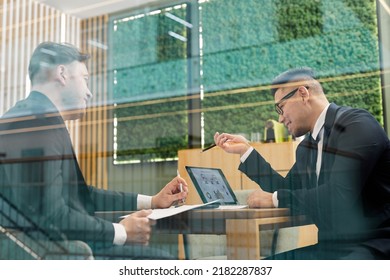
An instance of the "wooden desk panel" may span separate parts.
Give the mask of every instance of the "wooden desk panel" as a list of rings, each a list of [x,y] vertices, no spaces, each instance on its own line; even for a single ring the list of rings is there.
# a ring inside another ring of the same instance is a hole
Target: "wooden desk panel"
[[[260,245],[260,226],[265,225],[271,225],[275,227],[279,226],[281,224],[290,222],[290,217],[272,217],[270,218],[252,219],[248,219],[226,220],[226,225],[227,259],[255,259],[257,260],[261,258]]]
[[[231,210],[209,209],[198,209],[192,210],[159,220],[153,228],[153,234],[160,234],[226,234],[226,247],[228,259],[261,259],[260,244],[261,240],[260,235],[260,230],[265,230],[295,226],[299,227],[299,240],[296,242],[299,248],[317,243],[317,230],[316,226],[312,224],[308,225],[304,216],[290,216],[290,211],[286,208],[262,208],[260,209],[241,209]],[[110,211],[108,212],[96,212],[95,215],[99,217],[113,222],[117,222],[120,216],[130,213],[122,211]],[[179,253],[179,259],[184,259],[184,252]]]
[[[225,234],[226,232],[225,224],[226,220],[236,220],[234,219],[249,220],[290,216],[290,212],[288,208],[247,208],[243,209],[195,209],[157,220],[154,230],[160,233],[194,234]],[[118,222],[122,219],[119,217],[135,212],[133,211],[97,211],[94,216],[113,222]],[[214,231],[208,228],[208,224],[214,224]],[[301,223],[302,219],[300,218],[299,222]],[[220,227],[215,225],[223,225]]]
[[[261,240],[260,236],[261,230],[268,229],[276,229],[288,227],[292,217],[275,217],[273,218],[251,219],[243,219],[227,220],[226,223],[227,259],[236,260],[255,259],[257,260],[263,258],[261,250]],[[313,224],[306,225],[301,225],[297,226],[298,234],[298,240],[295,241],[296,247],[290,249],[292,249],[304,247],[316,244],[318,241],[318,228]]]

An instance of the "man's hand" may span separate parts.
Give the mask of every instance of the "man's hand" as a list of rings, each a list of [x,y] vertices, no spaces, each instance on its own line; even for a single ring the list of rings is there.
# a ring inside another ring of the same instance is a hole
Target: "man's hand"
[[[260,189],[255,191],[248,196],[247,203],[250,208],[274,208],[274,205],[272,199],[272,193],[266,192]]]
[[[158,193],[156,195],[152,197],[152,208],[166,208],[171,206],[174,202],[179,201],[183,201],[187,196],[188,192],[188,188],[187,184],[185,180],[179,176],[177,176],[171,181]],[[181,193],[180,184],[182,185],[182,191]]]
[[[214,140],[216,145],[220,147],[226,152],[236,154],[240,154],[241,157],[250,147],[248,140],[244,137],[240,135],[234,135],[226,133],[219,134],[217,131],[214,136]]]
[[[136,243],[146,245],[148,245],[151,233],[151,226],[155,224],[155,221],[148,219],[147,216],[151,214],[153,210],[142,210],[134,213],[128,216],[119,222],[125,227],[125,229],[127,234],[127,238],[126,243]]]

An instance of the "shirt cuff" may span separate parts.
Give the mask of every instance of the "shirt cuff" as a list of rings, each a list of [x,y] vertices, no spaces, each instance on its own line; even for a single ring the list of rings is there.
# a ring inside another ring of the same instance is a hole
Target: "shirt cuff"
[[[152,196],[142,195],[143,194],[138,194],[137,199],[137,208],[138,210],[147,209],[151,209],[152,205]]]
[[[278,208],[278,204],[277,191],[275,191],[272,195],[272,201],[275,208]]]
[[[117,223],[113,223],[114,229],[114,237],[113,244],[116,245],[124,245],[126,241],[127,237],[127,234],[125,228],[122,224]]]
[[[249,147],[251,148],[247,148],[249,149],[242,155],[240,159],[241,163],[245,162],[245,161],[248,157],[250,154],[254,149],[253,147]]]

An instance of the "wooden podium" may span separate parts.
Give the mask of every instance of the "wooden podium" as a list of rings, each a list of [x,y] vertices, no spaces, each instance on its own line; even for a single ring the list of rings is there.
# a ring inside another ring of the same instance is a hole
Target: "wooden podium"
[[[240,159],[239,155],[232,154],[228,154],[218,147],[215,147],[202,153],[200,149],[192,149],[180,150],[178,153],[178,168],[181,175],[187,182],[189,186],[189,193],[187,199],[187,204],[197,204],[202,202],[188,175],[185,169],[185,166],[210,167],[222,169],[229,183],[234,190],[238,190],[257,189],[259,186],[238,170]],[[295,151],[299,142],[293,141],[292,142],[274,143],[250,143],[271,165],[276,171],[285,176],[295,161]]]

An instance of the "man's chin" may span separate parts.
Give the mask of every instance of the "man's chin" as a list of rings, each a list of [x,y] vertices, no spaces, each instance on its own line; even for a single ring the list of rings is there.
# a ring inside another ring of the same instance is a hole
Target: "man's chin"
[[[63,119],[66,120],[77,120],[82,118],[85,114],[86,109],[78,109],[76,110],[68,110],[62,113]]]
[[[300,132],[302,131],[298,132],[294,131],[296,132],[290,132],[291,135],[296,138],[304,136],[306,133]]]
[[[290,129],[290,127],[287,127],[287,129],[289,133],[290,134],[295,137],[296,137],[294,130]]]
[[[291,129],[288,129],[289,134],[290,134],[294,137],[301,137],[302,135],[303,134],[299,131],[297,131],[293,129],[289,130]]]

